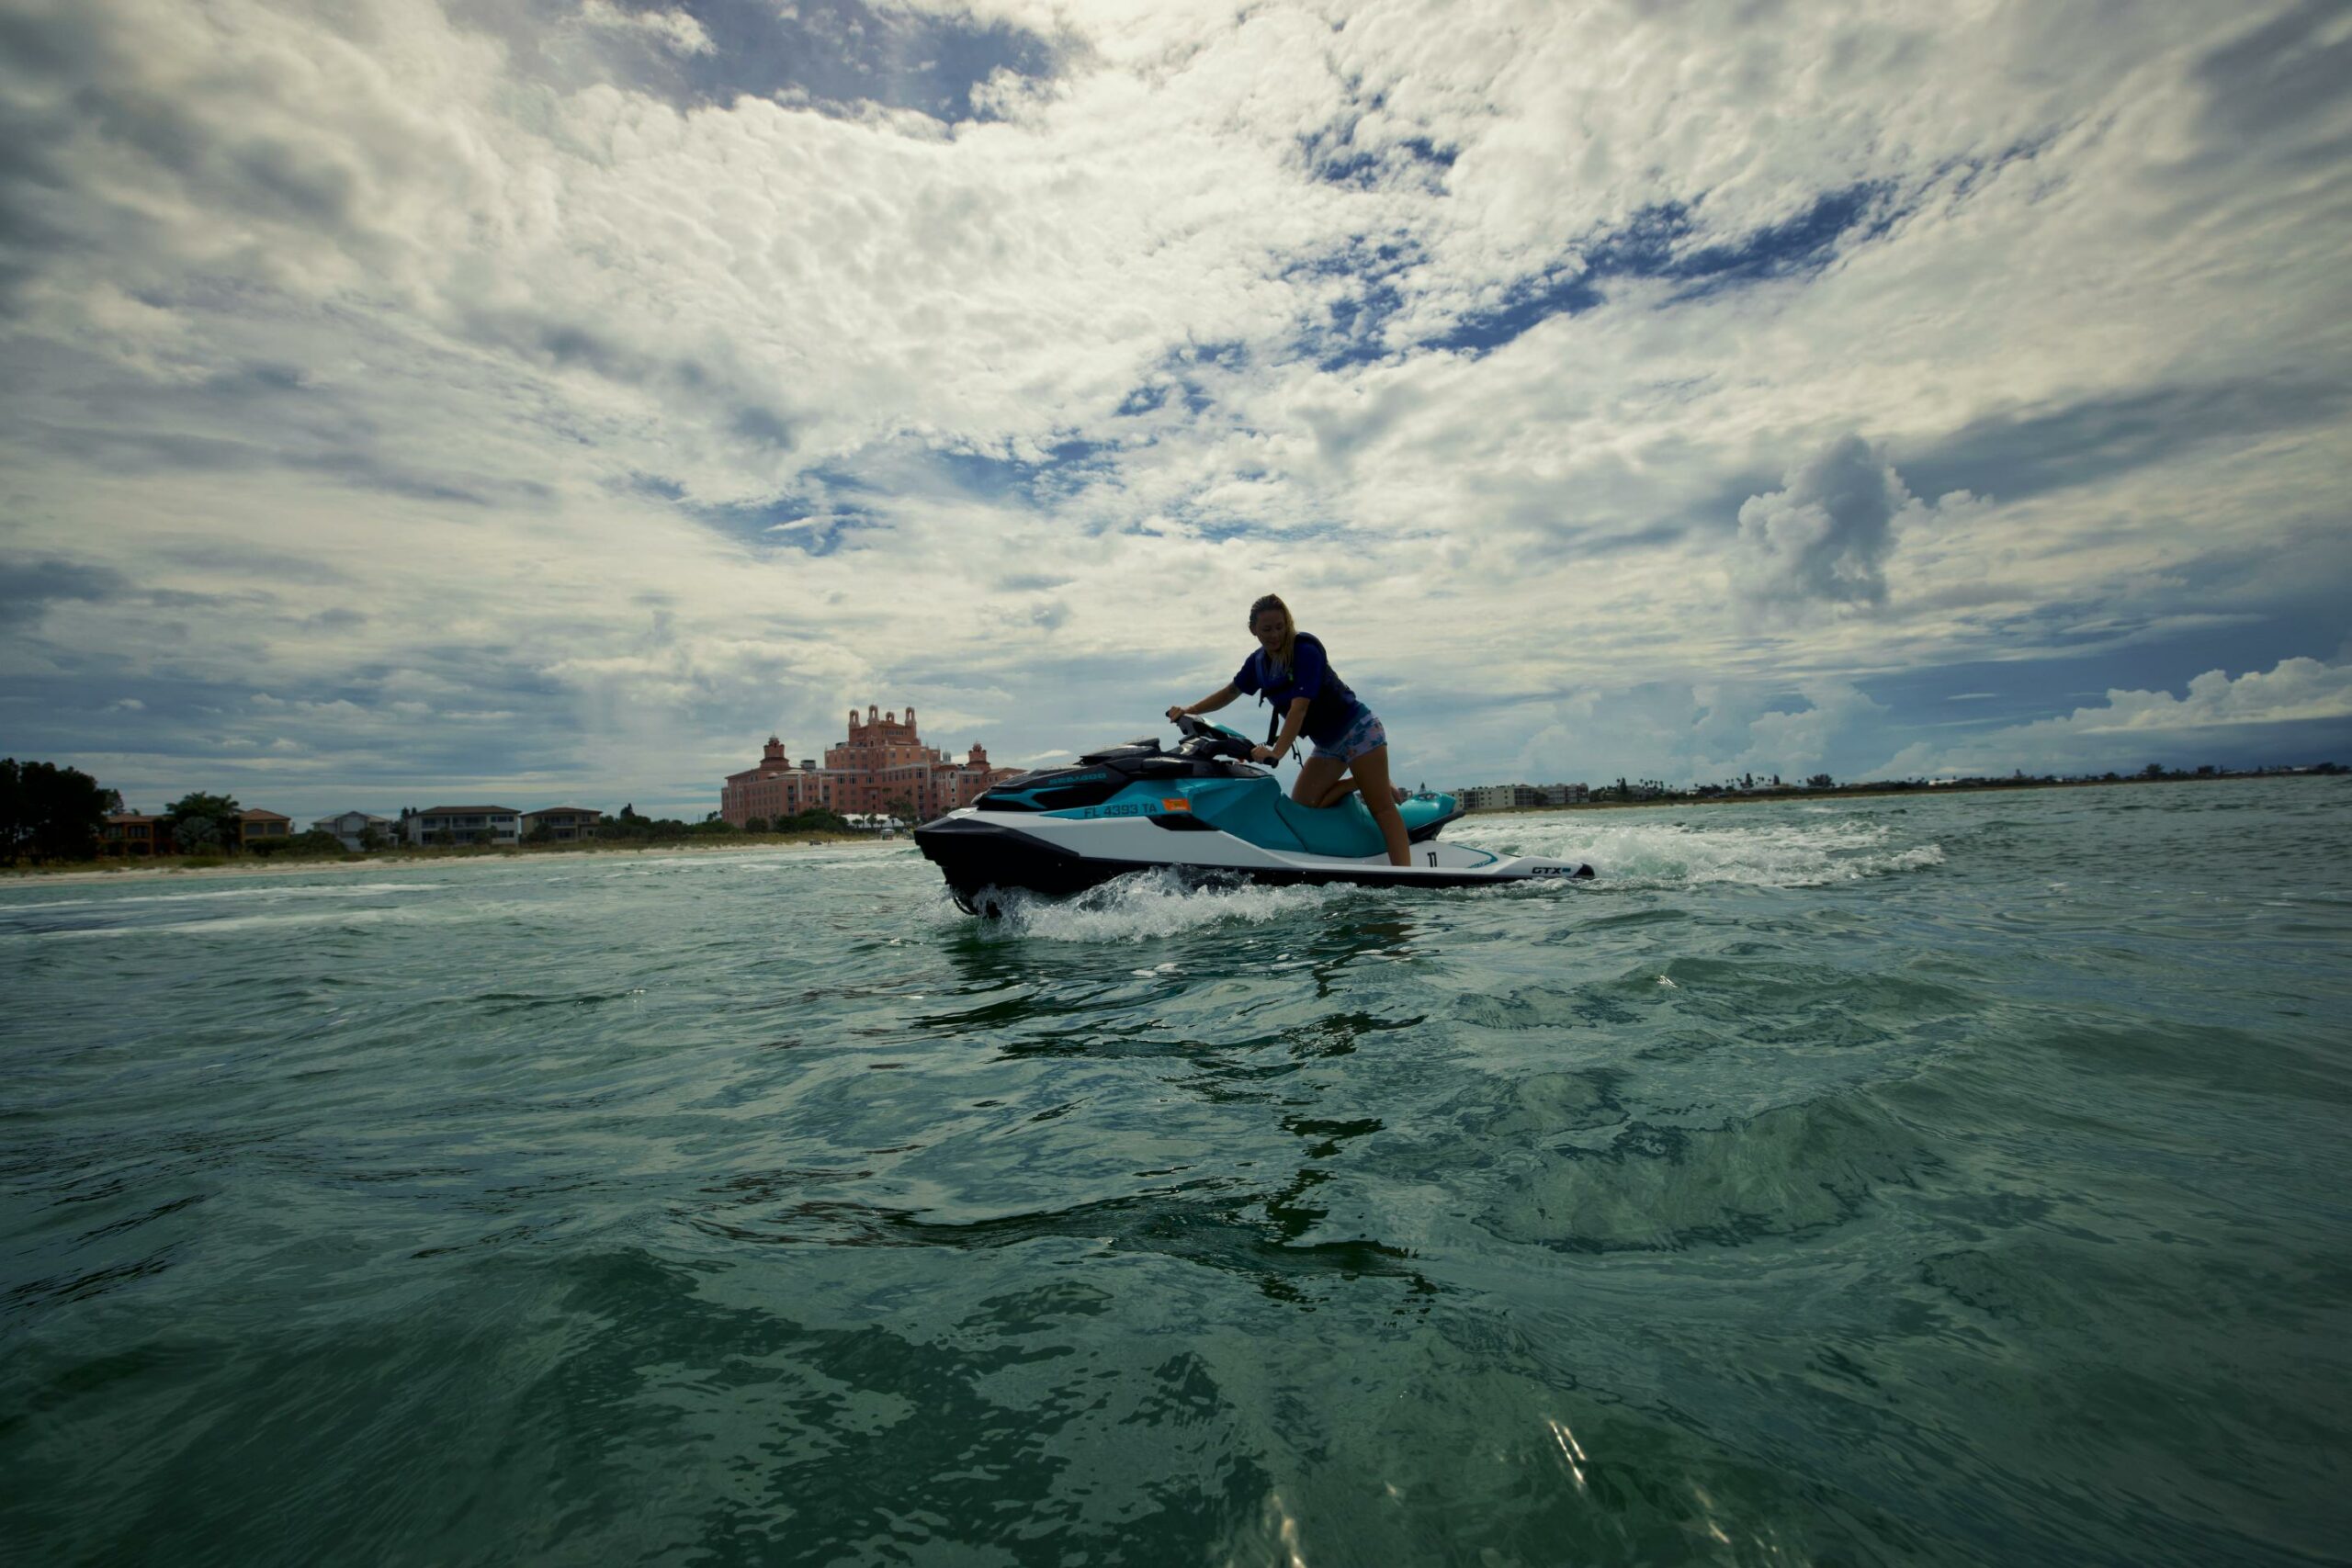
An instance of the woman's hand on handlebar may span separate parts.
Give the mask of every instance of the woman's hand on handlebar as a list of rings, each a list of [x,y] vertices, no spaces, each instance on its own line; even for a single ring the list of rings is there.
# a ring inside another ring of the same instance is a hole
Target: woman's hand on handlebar
[[[1181,705],[1171,705],[1166,711],[1166,717],[1172,722],[1180,722],[1188,716],[1188,710]]]

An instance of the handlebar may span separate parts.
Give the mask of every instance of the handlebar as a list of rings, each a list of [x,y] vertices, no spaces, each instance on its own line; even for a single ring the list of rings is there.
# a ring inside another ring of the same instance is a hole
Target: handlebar
[[[1195,716],[1180,714],[1174,720],[1180,734],[1187,743],[1201,742],[1200,750],[1208,753],[1250,761],[1252,747],[1248,740],[1218,727],[1203,721]]]

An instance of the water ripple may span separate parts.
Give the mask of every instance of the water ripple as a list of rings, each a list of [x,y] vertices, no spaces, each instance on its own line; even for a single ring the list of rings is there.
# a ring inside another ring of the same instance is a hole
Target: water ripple
[[[2324,780],[1480,818],[1451,830],[1487,846],[1591,860],[1596,885],[1412,895],[1358,889],[1185,889],[1151,877],[973,922],[909,848],[436,863],[430,881],[390,871],[0,887],[0,968],[12,996],[0,1129],[0,1529],[40,1562],[2301,1562],[2339,1554],[2352,1397],[2352,793]]]

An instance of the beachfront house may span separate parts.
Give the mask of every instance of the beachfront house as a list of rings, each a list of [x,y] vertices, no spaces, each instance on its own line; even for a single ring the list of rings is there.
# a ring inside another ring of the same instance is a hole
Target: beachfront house
[[[293,820],[288,816],[265,809],[255,808],[241,812],[238,819],[239,829],[238,847],[248,847],[269,841],[282,841],[291,837]]]
[[[509,807],[476,806],[439,806],[405,817],[403,824],[407,841],[413,845],[427,845],[439,841],[438,835],[446,831],[456,844],[466,845],[481,842],[501,845],[517,844],[521,831],[521,812]]]
[[[544,828],[548,840],[556,842],[594,841],[602,812],[594,808],[556,807],[527,813],[522,818],[522,832],[525,839],[532,839]]]
[[[381,842],[389,845],[400,837],[400,824],[394,819],[353,810],[331,817],[313,820],[311,830],[331,833],[335,836],[346,851],[358,852],[366,847],[366,837],[371,829]]]
[[[130,857],[150,857],[157,852],[162,832],[162,818],[155,815],[133,813],[114,813],[106,815],[99,837],[99,854]],[[170,845],[162,844],[163,852],[170,852]]]

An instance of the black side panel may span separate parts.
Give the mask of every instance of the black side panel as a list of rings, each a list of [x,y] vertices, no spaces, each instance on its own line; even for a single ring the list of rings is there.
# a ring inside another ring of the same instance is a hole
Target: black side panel
[[[1035,809],[1042,811],[1061,810],[1099,804],[1108,800],[1125,786],[1125,779],[1107,779],[1099,782],[1046,788],[1036,791],[1029,796]]]
[[[978,809],[993,812],[1032,812],[1058,810],[1103,803],[1127,784],[1126,776],[1103,767],[1029,773],[986,791],[974,804]]]
[[[1466,809],[1457,806],[1455,811],[1449,815],[1425,823],[1408,832],[1408,840],[1412,842],[1421,842],[1434,838],[1444,826],[1466,815]]]
[[[1080,759],[1081,764],[1095,764],[1162,755],[1161,750],[1157,740],[1145,739],[1085,753]]]
[[[1056,897],[1078,893],[1138,867],[1089,860],[1023,833],[1012,825],[970,819],[944,818],[917,829],[914,836],[919,849],[940,868],[960,907],[974,912],[974,897],[988,888],[1025,889]]]

